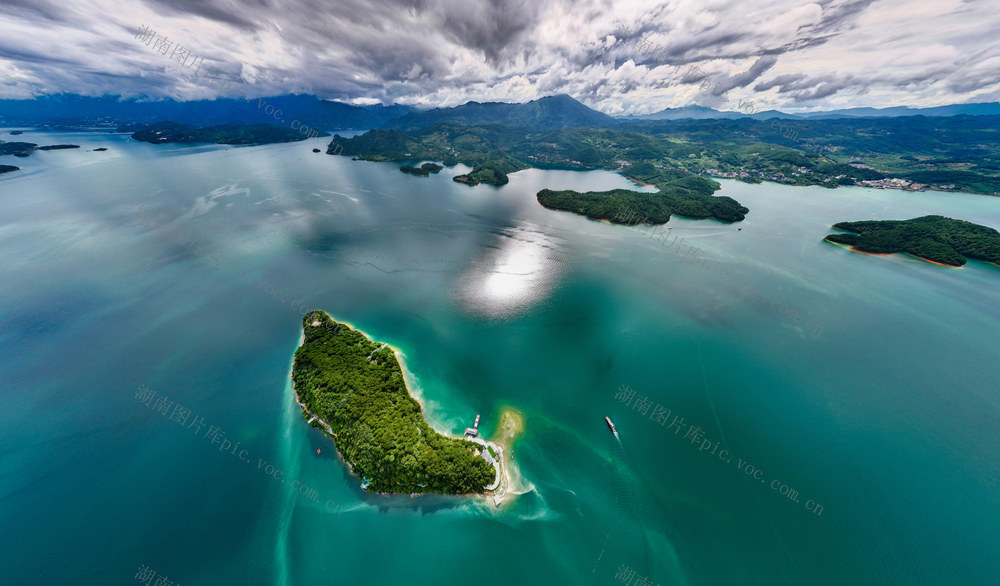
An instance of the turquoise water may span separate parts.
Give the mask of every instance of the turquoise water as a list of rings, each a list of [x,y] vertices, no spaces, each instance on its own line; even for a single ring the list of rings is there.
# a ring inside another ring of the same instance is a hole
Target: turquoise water
[[[0,552],[0,583],[129,584],[142,564],[180,584],[518,584],[613,584],[622,569],[660,584],[978,584],[998,582],[1000,401],[996,384],[996,349],[1000,343],[999,268],[976,262],[954,270],[909,258],[860,255],[820,240],[838,220],[908,218],[933,212],[1000,227],[1000,200],[984,196],[723,183],[723,190],[752,209],[740,225],[673,218],[670,249],[638,231],[544,209],[534,199],[539,188],[596,190],[630,186],[626,179],[607,172],[522,171],[503,188],[454,184],[461,166],[424,179],[401,174],[396,165],[365,163],[310,152],[324,141],[242,148],[154,146],[100,133],[28,134],[22,141],[81,144],[81,150],[40,152],[14,162],[24,170],[0,179],[0,523],[6,537]],[[339,462],[332,445],[300,418],[287,379],[300,332],[300,306],[322,309],[397,347],[433,426],[457,434],[480,413],[482,429],[491,430],[505,405],[523,413],[527,431],[513,448],[525,485],[500,511],[480,499],[368,495]],[[169,401],[165,415],[135,398],[143,385]],[[190,411],[183,425],[171,419],[177,403]],[[622,438],[619,445],[603,421],[611,416]]]

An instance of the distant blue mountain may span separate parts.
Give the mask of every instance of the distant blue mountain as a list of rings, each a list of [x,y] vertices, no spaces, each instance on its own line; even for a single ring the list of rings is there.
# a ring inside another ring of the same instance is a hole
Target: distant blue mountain
[[[720,111],[711,108],[695,105],[690,105],[685,107],[675,108],[668,108],[655,113],[645,115],[621,117],[624,119],[633,120],[670,120],[693,119],[718,119],[741,118],[747,116],[741,113]]]
[[[981,103],[959,104],[925,108],[896,107],[880,108],[857,108],[798,114],[803,118],[839,118],[862,117],[892,117],[922,115],[927,116],[983,115],[1000,115],[1000,103],[994,102]]]
[[[623,120],[672,120],[695,119],[727,119],[748,118],[760,120],[775,118],[798,119],[828,119],[874,117],[929,116],[982,115],[1000,115],[1000,103],[983,103],[961,104],[924,108],[896,107],[880,108],[857,108],[794,114],[785,113],[777,110],[769,110],[750,114],[736,111],[719,111],[711,108],[695,105],[691,105],[679,108],[668,108],[652,114],[637,116],[619,117]]]
[[[7,125],[94,126],[115,126],[138,123],[145,124],[168,121],[199,127],[226,124],[243,124],[280,123],[265,112],[268,105],[281,110],[286,123],[296,120],[318,130],[345,130],[381,127],[388,121],[410,112],[413,108],[398,105],[386,106],[359,106],[320,99],[311,95],[291,95],[256,98],[248,102],[240,99],[201,100],[180,102],[169,99],[154,100],[122,99],[116,96],[90,97],[68,94],[61,94],[29,100],[0,100],[0,123]]]
[[[60,94],[28,100],[0,100],[0,125],[68,127],[98,126],[109,127],[170,121],[194,127],[234,124],[280,124],[264,111],[268,105],[281,110],[286,123],[296,120],[318,130],[359,130],[375,128],[414,130],[445,122],[470,125],[495,124],[536,129],[549,129],[567,127],[616,127],[623,123],[650,120],[721,119],[825,119],[914,116],[1000,115],[1000,103],[958,104],[927,108],[894,107],[886,108],[860,108],[793,114],[770,110],[749,114],[738,111],[721,111],[697,105],[666,109],[650,115],[614,118],[590,108],[567,95],[549,96],[525,103],[471,102],[455,107],[420,110],[411,106],[391,105],[360,106],[321,99],[312,95],[289,95],[255,98],[250,101],[224,98],[181,102],[169,99],[121,99],[116,96],[90,97],[68,94]]]
[[[549,129],[567,127],[592,127],[596,128],[617,126],[619,122],[614,118],[590,108],[569,96],[564,94],[542,98],[525,103],[512,103],[492,102],[482,103],[471,101],[459,106],[412,112],[388,123],[388,127],[403,130],[415,130],[443,122],[467,125],[500,124],[508,126],[538,129]]]

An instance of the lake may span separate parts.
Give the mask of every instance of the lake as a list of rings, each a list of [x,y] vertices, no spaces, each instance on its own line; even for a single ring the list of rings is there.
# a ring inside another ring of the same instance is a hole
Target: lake
[[[3,161],[23,169],[0,177],[0,523],[7,538],[0,552],[2,583],[131,584],[140,568],[181,584],[613,584],[646,579],[652,584],[984,584],[1000,580],[1000,395],[996,382],[1000,326],[1000,268],[974,261],[957,270],[906,257],[862,255],[822,241],[834,222],[940,214],[1000,228],[1000,200],[976,195],[745,184],[721,179],[722,191],[751,209],[737,225],[673,217],[664,243],[642,231],[543,208],[534,199],[538,189],[602,190],[634,186],[616,173],[531,170],[514,173],[505,187],[455,184],[461,165],[426,178],[400,173],[397,164],[362,162],[310,152],[330,139],[251,147],[150,145],[114,133],[29,132],[14,140],[82,146]],[[512,450],[521,475],[519,493],[498,509],[484,499],[371,495],[363,491],[320,432],[307,426],[292,398],[289,364],[300,339],[303,309],[321,309],[396,347],[428,420],[437,430],[457,435],[479,415],[488,436],[504,406],[521,411],[527,429]],[[609,432],[603,417],[614,420],[621,442]]]

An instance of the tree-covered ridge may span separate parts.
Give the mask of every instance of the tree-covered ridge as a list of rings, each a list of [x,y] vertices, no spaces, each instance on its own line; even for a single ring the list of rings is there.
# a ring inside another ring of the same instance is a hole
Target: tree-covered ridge
[[[334,431],[337,449],[356,475],[370,479],[370,490],[381,492],[465,494],[482,492],[494,479],[494,469],[475,452],[477,445],[471,442],[446,437],[433,430],[422,418],[420,404],[408,394],[401,369],[391,348],[368,339],[364,334],[332,319],[324,312],[312,311],[303,318],[305,340],[295,355],[292,376],[295,390],[307,409],[327,422]]]
[[[664,154],[664,164],[675,164],[693,172],[703,172],[750,182],[771,181],[797,185],[819,185],[831,187],[883,180],[883,185],[913,189],[930,189],[1000,195],[1000,116],[963,116],[945,117],[910,116],[887,118],[861,118],[761,121],[748,119],[720,120],[651,121],[630,123],[626,128],[675,143]]]
[[[565,94],[545,97],[525,103],[480,103],[471,101],[459,106],[448,108],[436,108],[431,110],[415,111],[388,122],[389,127],[407,130],[417,129],[445,122],[472,126],[486,124],[502,124],[510,126],[539,128],[574,127],[598,127],[617,126],[620,122],[609,116],[591,109]]]
[[[628,122],[617,128],[517,128],[492,124],[470,126],[446,122],[408,132],[397,130],[375,130],[349,140],[336,135],[331,145],[343,143],[346,154],[365,160],[398,160],[414,157],[464,163],[474,167],[494,158],[509,157],[531,167],[545,168],[627,170],[628,164],[647,162],[665,168],[756,183],[770,181],[794,185],[818,185],[833,188],[844,185],[964,191],[1000,195],[1000,116],[921,117],[912,116],[896,118],[761,121],[749,119]]]
[[[251,125],[233,124],[193,128],[172,122],[159,122],[136,131],[130,136],[136,140],[155,144],[168,143],[204,143],[227,144],[265,144],[291,142],[305,140],[307,136],[293,129],[271,124],[255,124]],[[320,133],[319,136],[328,136],[328,133]]]
[[[19,167],[7,165],[0,165],[0,174],[16,171],[20,170]]]
[[[460,162],[473,167],[470,173],[454,177],[455,181],[471,184],[488,183],[501,185],[508,182],[507,174],[531,167],[550,168],[620,170],[628,176],[658,186],[662,192],[655,194],[631,192],[614,195],[613,202],[599,194],[542,191],[538,200],[547,207],[580,213],[596,218],[612,219],[613,215],[605,215],[608,209],[615,210],[625,201],[645,210],[666,222],[672,212],[694,218],[714,218],[730,222],[742,220],[748,209],[729,197],[716,197],[712,195],[719,187],[718,183],[680,168],[677,164],[655,165],[671,145],[666,141],[642,134],[605,129],[565,128],[538,132],[495,125],[470,127],[452,124],[440,124],[411,132],[396,130],[376,130],[348,139],[335,134],[327,153],[343,148],[343,154],[366,160],[380,161],[419,158],[443,160],[446,164]]]
[[[577,169],[618,169],[622,165],[615,160],[627,155],[629,161],[639,162],[654,157],[662,145],[659,140],[640,134],[588,128],[565,128],[543,131],[535,131],[498,125],[467,126],[448,123],[441,123],[427,128],[406,132],[399,130],[374,130],[348,139],[335,134],[327,152],[332,154],[341,146],[343,155],[371,161],[402,160],[416,158],[444,161],[448,165],[460,162],[472,167],[493,168],[505,174],[531,167]]]
[[[828,235],[826,239],[832,242],[849,245],[859,251],[877,253],[890,253],[903,252],[939,263],[955,266],[963,266],[969,258],[990,262],[1000,266],[1000,233],[995,229],[965,221],[932,215],[908,220],[841,222],[832,227],[849,232]]]

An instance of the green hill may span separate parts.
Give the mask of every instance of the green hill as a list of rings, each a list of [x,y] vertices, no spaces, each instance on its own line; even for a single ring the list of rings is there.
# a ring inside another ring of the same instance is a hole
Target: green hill
[[[391,348],[368,339],[364,334],[332,319],[324,312],[312,311],[303,318],[304,341],[295,354],[292,376],[296,393],[309,410],[327,422],[333,430],[337,448],[354,473],[371,480],[370,490],[380,492],[465,494],[480,493],[496,477],[493,468],[473,452],[478,445],[464,440],[448,438],[434,431],[422,418],[420,404],[409,395],[400,367]]]
[[[850,233],[829,234],[825,239],[835,243],[849,245],[857,251],[876,253],[890,253],[903,252],[935,262],[955,266],[965,265],[968,257],[1000,265],[1000,233],[995,229],[965,221],[933,215],[908,220],[839,222],[833,227]]]

